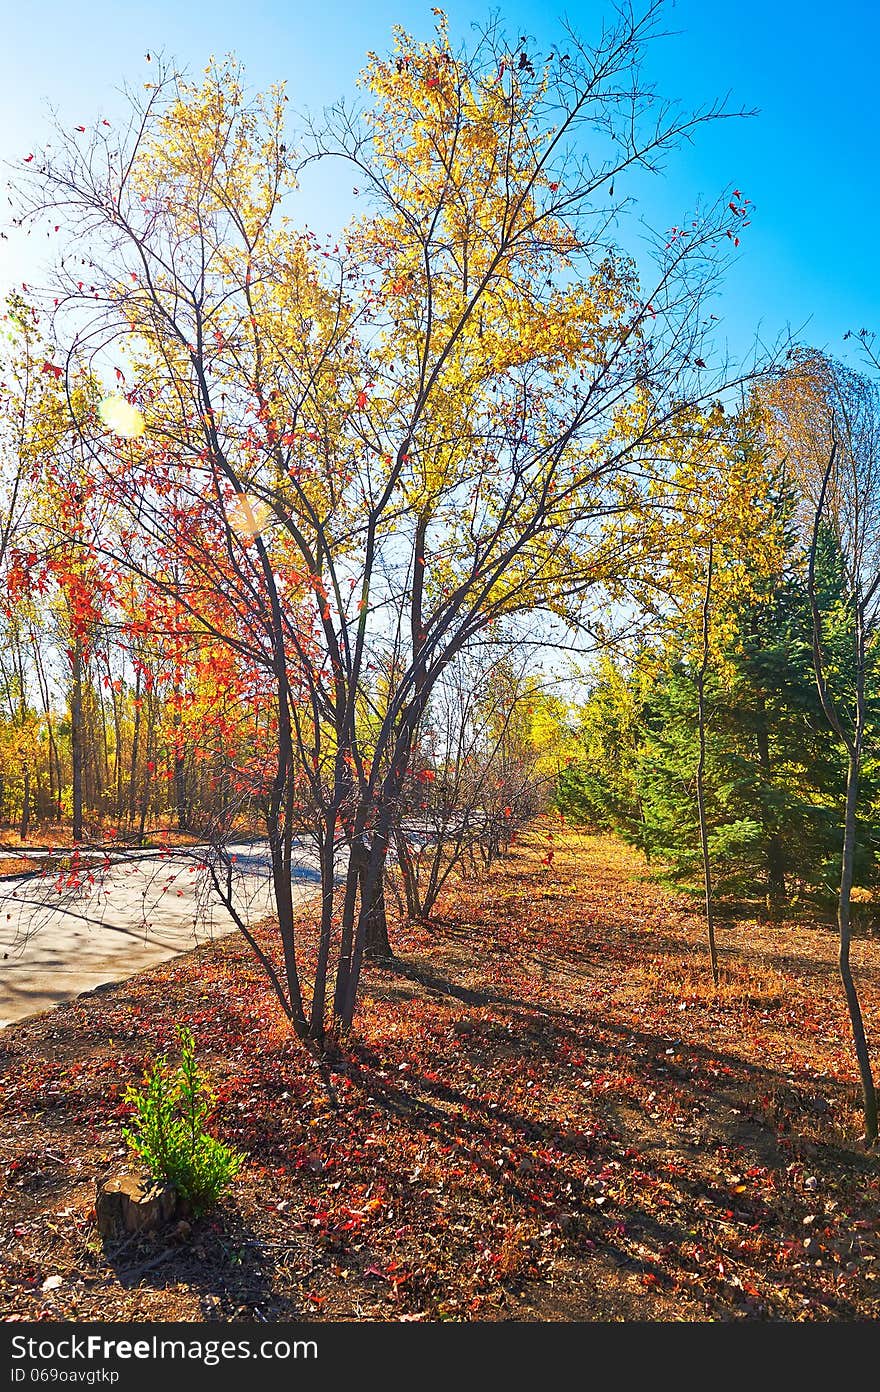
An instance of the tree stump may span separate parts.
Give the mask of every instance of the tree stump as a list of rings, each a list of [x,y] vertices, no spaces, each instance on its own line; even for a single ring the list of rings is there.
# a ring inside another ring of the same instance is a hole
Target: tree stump
[[[116,1175],[98,1184],[96,1199],[96,1215],[98,1230],[102,1237],[112,1239],[140,1232],[150,1232],[169,1222],[175,1215],[178,1205],[178,1195],[172,1185],[162,1185],[147,1177],[127,1175]]]

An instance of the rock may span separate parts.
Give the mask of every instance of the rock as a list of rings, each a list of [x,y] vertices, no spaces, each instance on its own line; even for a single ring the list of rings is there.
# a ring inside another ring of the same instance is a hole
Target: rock
[[[178,1207],[177,1194],[172,1186],[159,1184],[149,1178],[129,1175],[115,1175],[99,1184],[96,1197],[96,1214],[98,1230],[103,1237],[113,1239],[132,1233],[153,1231],[172,1220]]]

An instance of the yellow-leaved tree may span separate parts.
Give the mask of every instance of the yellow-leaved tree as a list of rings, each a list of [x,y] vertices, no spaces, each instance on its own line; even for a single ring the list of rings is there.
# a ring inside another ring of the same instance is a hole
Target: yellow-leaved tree
[[[646,470],[667,476],[683,423],[715,399],[725,375],[712,369],[704,302],[746,209],[728,194],[664,241],[642,273],[614,241],[615,217],[627,209],[630,172],[652,166],[719,108],[680,116],[654,99],[640,69],[662,8],[652,2],[642,17],[623,14],[591,46],[571,34],[546,62],[494,23],[468,45],[455,46],[442,13],[427,41],[396,30],[390,54],[369,56],[356,106],[341,104],[291,138],[284,133],[284,90],[250,100],[235,63],[212,64],[200,85],[161,70],[121,140],[100,127],[82,140],[59,133],[59,151],[30,165],[31,216],[53,208],[89,258],[87,288],[64,276],[55,291],[73,345],[130,374],[123,391],[145,426],[122,440],[106,424],[88,434],[96,474],[128,518],[129,543],[113,559],[125,566],[140,536],[177,559],[175,567],[137,564],[199,636],[230,645],[273,692],[271,767],[264,790],[281,952],[271,980],[297,1033],[325,1037],[332,970],[332,1027],[351,1026],[364,954],[389,953],[381,889],[394,821],[433,689],[466,648],[497,625],[540,614],[548,632],[579,629],[589,600],[620,574],[622,517],[640,498]],[[336,239],[322,241],[293,221],[297,185],[317,160],[347,171],[362,210]],[[293,840],[303,829],[316,839],[323,889],[310,1002],[303,990],[290,887]],[[348,855],[341,896],[333,892],[339,843]]]

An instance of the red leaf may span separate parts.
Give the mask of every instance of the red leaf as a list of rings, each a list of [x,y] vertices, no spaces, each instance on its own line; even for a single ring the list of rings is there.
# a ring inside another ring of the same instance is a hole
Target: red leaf
[[[361,390],[358,395],[357,400],[357,405],[358,409],[362,409],[366,406],[367,400],[367,396],[365,391]]]
[[[34,157],[33,153],[32,153],[25,157],[24,162],[27,163],[33,161]]]
[[[51,363],[48,360],[43,362],[41,370],[42,372],[52,374],[57,380],[63,376],[63,368],[60,367]]]
[[[81,133],[85,133],[86,128],[82,125],[75,126],[76,131]]]

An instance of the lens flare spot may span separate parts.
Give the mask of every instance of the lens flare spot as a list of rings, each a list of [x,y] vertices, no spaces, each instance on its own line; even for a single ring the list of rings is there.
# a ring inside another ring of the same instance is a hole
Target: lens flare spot
[[[265,502],[243,493],[238,493],[230,505],[227,514],[230,527],[238,537],[246,541],[252,540],[263,532],[271,513],[271,507]]]
[[[138,438],[144,434],[146,427],[144,417],[138,409],[119,395],[112,395],[103,399],[99,407],[99,415],[101,420],[112,433],[122,438],[131,440]]]

